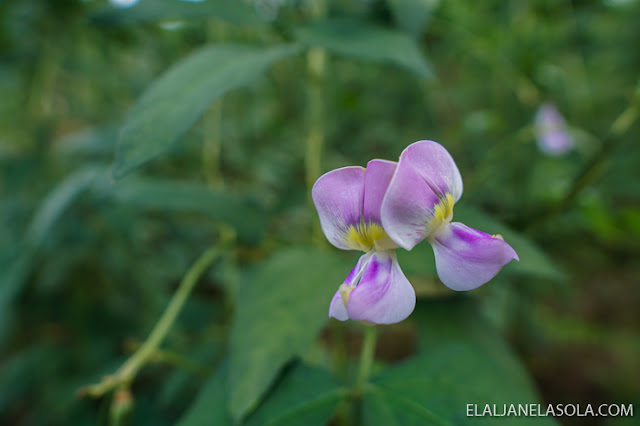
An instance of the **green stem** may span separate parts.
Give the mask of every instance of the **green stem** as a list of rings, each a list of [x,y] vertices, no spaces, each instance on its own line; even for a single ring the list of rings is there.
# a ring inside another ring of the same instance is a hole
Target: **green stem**
[[[306,57],[307,87],[307,114],[306,118],[307,126],[307,133],[305,143],[305,180],[310,208],[314,209],[311,198],[311,190],[315,180],[322,174],[322,154],[325,138],[325,104],[324,100],[325,86],[324,82],[328,58],[325,50],[321,48],[310,48],[307,52]],[[316,20],[324,18],[327,12],[327,6],[325,0],[318,0],[309,3],[309,19]],[[323,241],[322,234],[318,221],[314,221],[312,232],[312,241],[319,245]]]
[[[371,368],[375,357],[375,352],[377,337],[377,330],[375,325],[365,326],[362,346],[361,350],[358,374],[356,381],[356,391],[360,393],[367,382],[371,372]]]
[[[88,386],[80,390],[80,394],[95,397],[99,397],[113,389],[128,386],[134,379],[139,370],[151,359],[169,332],[198,280],[207,269],[224,251],[220,245],[216,245],[202,254],[185,275],[163,314],[154,327],[146,341],[136,351],[118,370],[115,374],[105,377],[100,383]]]
[[[221,168],[221,160],[220,162],[222,141],[221,135],[222,99],[221,99],[212,104],[203,120],[204,132],[204,138],[202,150],[202,159],[205,176],[210,187],[223,187],[224,183]]]
[[[326,53],[324,49],[318,48],[313,48],[308,51],[307,56],[307,67],[309,76],[308,97],[308,131],[306,141],[305,161],[306,171],[306,180],[307,188],[310,190],[321,171],[321,156],[324,143],[324,113],[323,82],[326,60]]]

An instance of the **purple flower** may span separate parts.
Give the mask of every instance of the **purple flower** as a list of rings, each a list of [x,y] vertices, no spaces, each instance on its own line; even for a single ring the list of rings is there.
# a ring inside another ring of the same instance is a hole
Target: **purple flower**
[[[328,172],[317,180],[312,190],[312,197],[318,211],[322,228],[328,240],[336,247],[347,250],[361,250],[365,252],[334,296],[328,315],[343,321],[349,318],[379,324],[389,324],[401,321],[410,315],[415,306],[415,292],[401,270],[394,250],[400,247],[409,250],[426,238],[434,250],[438,275],[444,284],[454,290],[468,290],[478,287],[493,278],[506,263],[518,257],[514,250],[499,236],[493,236],[458,223],[451,223],[454,203],[462,196],[462,179],[455,163],[444,147],[434,141],[419,141],[405,148],[398,163],[382,160],[371,160],[366,167],[346,167]]]
[[[382,204],[381,213],[383,226],[390,238],[403,248],[409,251],[425,238],[431,244],[434,250],[437,272],[442,282],[448,287],[457,291],[464,291],[474,289],[487,282],[497,274],[504,265],[513,259],[519,260],[515,251],[498,235],[491,235],[468,227],[462,223],[452,222],[454,203],[460,199],[463,191],[462,178],[454,161],[444,146],[432,141],[418,141],[407,147],[402,153],[394,175],[388,187]]]
[[[574,143],[573,138],[569,133],[564,119],[557,109],[555,105],[548,101],[540,106],[535,117],[535,129],[537,140],[537,145],[542,152],[551,155],[558,156],[564,154],[574,147]]]
[[[318,179],[312,188],[312,197],[318,213],[323,231],[329,242],[338,248],[346,250],[361,250],[365,252],[334,296],[330,306],[329,316],[345,322],[348,318],[379,324],[390,324],[402,321],[409,316],[415,307],[416,297],[413,288],[401,270],[394,251],[399,246],[389,238],[382,225],[380,212],[384,195],[398,163],[382,160],[371,160],[366,167],[345,167],[328,172]]]

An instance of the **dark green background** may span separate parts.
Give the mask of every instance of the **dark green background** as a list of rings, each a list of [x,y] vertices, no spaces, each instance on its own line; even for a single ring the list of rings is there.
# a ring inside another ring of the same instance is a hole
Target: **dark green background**
[[[117,9],[102,1],[3,0],[0,5],[0,423],[18,425],[119,423],[110,396],[97,400],[76,397],[79,389],[116,370],[131,352],[129,341],[144,342],[189,266],[226,231],[237,239],[200,281],[163,346],[173,356],[146,366],[131,386],[134,404],[127,421],[132,424],[224,424],[240,419],[249,424],[464,424],[552,423],[550,419],[467,419],[466,403],[633,403],[640,411],[640,263],[640,157],[637,126],[640,20],[639,1],[522,1],[332,0],[319,12],[303,2],[229,1],[186,2],[145,0],[131,9]],[[401,265],[420,297],[415,313],[399,326],[381,327],[374,373],[362,395],[351,393],[362,333],[360,324],[327,321],[329,300],[358,257],[330,247],[320,235],[306,180],[337,167],[366,164],[372,158],[396,159],[406,146],[419,139],[437,140],[451,152],[464,178],[464,195],[454,210],[454,219],[489,233],[501,233],[521,256],[488,284],[466,295],[449,291],[437,280],[431,249],[426,243],[399,255]],[[555,103],[567,121],[576,148],[561,157],[547,157],[536,148],[533,117],[544,101]],[[633,425],[636,418],[559,418],[559,424]],[[309,70],[309,48],[328,52],[324,72]],[[319,154],[308,151],[309,134],[325,139]]]

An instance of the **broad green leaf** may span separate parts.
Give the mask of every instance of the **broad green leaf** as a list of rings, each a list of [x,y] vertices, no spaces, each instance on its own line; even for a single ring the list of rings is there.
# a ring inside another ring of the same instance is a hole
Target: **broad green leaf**
[[[396,426],[448,425],[453,425],[441,417],[416,402],[397,395],[393,392],[377,386],[369,385],[365,391],[363,401],[363,419],[365,425]]]
[[[395,20],[399,27],[408,32],[415,37],[421,36],[424,30],[426,25],[434,10],[438,5],[440,0],[387,0]]]
[[[213,220],[219,220],[232,226],[238,232],[238,237],[245,241],[254,242],[260,239],[266,220],[266,214],[262,208],[239,194],[217,190],[213,190],[198,184],[161,179],[155,179],[135,178],[119,182],[112,189],[112,195],[118,201],[128,205],[144,209],[174,212],[197,212],[205,214]]]
[[[269,395],[244,424],[248,426],[277,426],[282,425],[321,426],[326,424],[333,414],[339,401],[347,395],[347,390],[337,383],[327,371],[302,364],[296,364],[287,370]],[[228,412],[229,381],[228,374],[228,363],[225,362],[219,370],[203,386],[195,400],[182,417],[178,424],[180,426],[192,426],[211,425],[222,426],[234,424]]]
[[[482,316],[470,298],[459,297],[444,301],[420,302],[411,318],[419,327],[419,347],[417,356],[406,362],[388,370],[374,380],[364,394],[365,425],[422,424],[450,424],[454,425],[475,424],[495,424],[495,419],[488,417],[467,417],[467,404],[478,404],[478,411],[482,410],[485,404],[496,404],[501,407],[505,404],[534,404],[538,402],[538,397],[525,370],[499,335]],[[503,417],[499,423],[508,425],[533,424],[556,424],[551,418],[525,417]]]
[[[213,374],[199,392],[197,398],[185,412],[178,423],[179,426],[201,426],[205,425],[228,426],[234,425],[227,409],[228,383],[228,363],[224,362],[219,368],[217,372]]]
[[[250,417],[247,422],[246,426],[288,426],[292,425],[309,426],[325,426],[333,414],[340,400],[348,394],[348,390],[341,387],[326,370],[306,366],[302,364],[298,364],[285,373],[284,378],[279,381],[276,388]]]
[[[43,242],[53,225],[80,194],[90,188],[97,180],[105,175],[105,169],[100,167],[92,166],[88,166],[69,175],[52,190],[45,198],[42,202],[31,223],[25,237],[25,243],[31,247],[37,247]]]
[[[514,261],[510,263],[504,272],[512,271],[513,273],[517,273],[555,279],[564,279],[564,274],[556,266],[546,253],[539,248],[529,239],[523,235],[513,230],[479,210],[469,206],[456,206],[454,210],[454,220],[465,224],[469,226],[490,234],[499,234],[503,236],[506,242],[510,244],[519,256],[520,262]]]
[[[331,251],[298,247],[279,252],[265,262],[252,280],[239,290],[236,313],[232,324],[230,348],[230,374],[231,380],[230,407],[233,418],[239,419],[255,408],[261,396],[273,381],[281,367],[293,357],[306,351],[328,319],[328,309],[331,298],[352,267]]]
[[[175,0],[140,0],[136,5],[130,8],[119,8],[107,7],[92,16],[92,21],[103,25],[126,25],[165,20],[218,18],[236,24],[257,25],[263,23],[258,17],[250,6],[245,2],[234,0],[212,0],[199,2]]]
[[[2,342],[5,336],[12,326],[11,314],[13,302],[19,294],[31,270],[38,248],[43,244],[52,228],[59,219],[72,204],[78,196],[89,189],[97,179],[105,175],[105,169],[94,166],[87,166],[71,174],[64,179],[43,199],[26,232],[24,239],[19,246],[14,248],[15,251],[0,259],[0,342]]]
[[[255,80],[275,62],[283,58],[294,54],[299,49],[294,45],[284,45],[266,48],[253,46],[227,44],[210,46],[203,48],[176,64],[155,81],[138,100],[129,115],[123,127],[117,144],[114,177],[118,178],[122,177],[135,168],[168,150],[175,141],[194,124],[212,102],[230,90],[246,86]]]
[[[360,21],[345,19],[333,19],[314,23],[306,26],[297,28],[295,32],[299,41],[310,46],[322,47],[338,54],[353,58],[382,62],[389,62],[407,68],[423,78],[431,77],[432,73],[431,68],[416,42],[406,34],[400,31],[376,26]]]
[[[522,388],[530,388],[531,384],[522,366],[498,331],[482,313],[473,299],[464,295],[457,295],[446,299],[420,301],[410,319],[418,327],[418,353],[423,354],[429,354],[434,347],[444,343],[449,344],[469,344],[489,355],[498,364],[502,366],[504,374],[508,374],[513,378],[519,378]]]

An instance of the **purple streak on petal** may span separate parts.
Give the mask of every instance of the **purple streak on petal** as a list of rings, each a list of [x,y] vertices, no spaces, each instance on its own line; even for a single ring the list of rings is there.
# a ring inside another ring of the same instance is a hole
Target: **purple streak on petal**
[[[364,198],[365,168],[354,166],[337,169],[329,172],[318,178],[312,189],[312,198],[318,212],[322,229],[329,242],[338,248],[348,250],[352,249],[345,240],[345,233],[350,225],[360,225]]]
[[[345,321],[349,318],[340,294],[340,289],[338,289],[331,302],[329,312],[329,316],[337,319],[341,321]],[[355,266],[351,271],[343,283],[343,285],[355,286],[361,278],[364,266],[371,255],[369,253],[361,256]]]
[[[405,163],[414,167],[420,176],[440,198],[447,194],[451,194],[456,202],[459,200],[463,191],[463,185],[460,173],[453,159],[447,150],[437,142],[424,140],[416,142],[408,146],[402,153],[400,157],[400,164]]]
[[[443,283],[448,287],[457,291],[464,291],[476,288],[492,279],[504,265],[514,259],[519,260],[518,256],[511,246],[501,239],[469,227],[461,223],[453,222],[435,236],[429,240],[434,250],[438,275]]]
[[[365,178],[364,207],[364,219],[366,223],[376,222],[375,223],[381,224],[381,217],[380,212],[383,199],[392,177],[397,165],[396,162],[375,159],[368,162],[366,169]]]
[[[350,295],[347,311],[350,318],[356,320],[368,321],[377,324],[391,324],[399,322],[407,318],[415,308],[416,298],[413,288],[402,272],[396,258],[395,252],[391,251],[374,252],[364,267],[364,274],[360,282]]]
[[[381,217],[383,227],[391,239],[406,250],[410,250],[427,236],[429,232],[428,225],[433,216],[434,206],[439,202],[439,198],[415,168],[402,156],[382,202]]]

